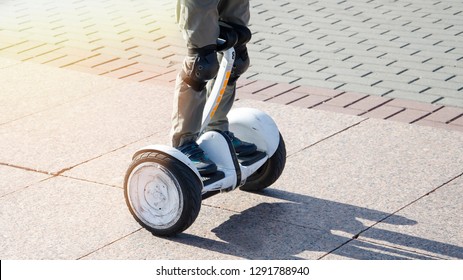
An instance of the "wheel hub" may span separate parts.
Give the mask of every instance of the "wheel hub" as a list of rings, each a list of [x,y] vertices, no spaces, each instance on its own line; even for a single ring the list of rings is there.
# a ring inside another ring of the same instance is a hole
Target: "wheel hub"
[[[153,227],[158,229],[167,228],[174,223],[180,218],[183,207],[183,203],[181,189],[178,182],[169,170],[163,166],[153,162],[147,162],[141,164],[135,168],[129,179],[130,189],[129,198],[130,196],[130,203],[136,214],[139,219]]]

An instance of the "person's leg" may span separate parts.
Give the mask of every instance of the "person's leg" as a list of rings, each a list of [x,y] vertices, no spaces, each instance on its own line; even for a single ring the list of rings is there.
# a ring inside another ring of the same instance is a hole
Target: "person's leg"
[[[248,69],[250,62],[246,46],[251,38],[251,33],[247,26],[250,18],[249,5],[249,0],[222,0],[219,4],[219,16],[223,25],[234,30],[238,36],[238,41],[235,47],[235,60],[231,74],[220,104],[208,127],[210,130],[214,129],[223,131],[227,133],[231,139],[237,153],[241,155],[245,155],[250,154],[256,151],[256,145],[242,141],[234,136],[229,130],[229,125],[227,115],[231,109],[235,99],[236,91],[236,82],[241,75]]]
[[[215,47],[208,46],[200,49],[196,49],[185,58],[181,71],[177,77],[174,95],[172,119],[172,144],[175,148],[184,144],[184,143],[196,140],[200,129],[203,111],[206,99],[207,89],[205,88],[207,81],[215,77],[219,67]]]
[[[220,0],[218,7],[219,12],[220,16],[220,20],[244,26],[248,26],[250,19],[250,11],[249,0]]]
[[[219,18],[218,5],[220,0],[178,0],[177,20],[188,48],[200,48],[209,45],[215,45],[220,32],[218,24]]]
[[[219,65],[217,60],[216,43],[219,33],[217,4],[219,0],[179,0],[178,5],[178,15],[179,25],[187,44],[188,52],[176,81],[173,108],[171,136],[172,134],[172,145],[182,151],[194,162],[200,173],[205,174],[214,172],[217,168],[215,164],[209,160],[202,150],[197,146],[196,141],[201,125],[202,116],[207,92],[205,87],[208,81],[214,78],[218,71]]]

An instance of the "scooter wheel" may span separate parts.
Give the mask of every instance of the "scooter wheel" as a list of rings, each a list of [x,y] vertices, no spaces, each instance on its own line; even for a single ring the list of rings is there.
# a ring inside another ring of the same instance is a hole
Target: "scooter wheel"
[[[127,171],[124,182],[124,192],[126,203],[131,213],[137,222],[146,229],[158,236],[169,236],[177,234],[187,229],[195,220],[199,213],[201,205],[201,197],[202,185],[199,178],[190,168],[180,161],[173,157],[159,152],[151,151],[142,153],[134,158]]]
[[[244,185],[240,187],[240,190],[247,191],[259,191],[264,189],[268,187],[274,183],[278,179],[282,173],[285,166],[286,160],[286,151],[285,144],[283,138],[280,133],[280,138],[278,147],[274,154],[270,157],[264,165],[257,170],[254,174],[249,177]]]

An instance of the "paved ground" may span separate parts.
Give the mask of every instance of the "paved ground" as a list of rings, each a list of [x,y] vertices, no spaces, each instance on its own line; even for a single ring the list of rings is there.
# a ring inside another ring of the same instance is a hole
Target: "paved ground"
[[[268,112],[275,118],[287,143],[288,155],[285,172],[273,186],[258,195],[238,191],[213,197],[203,202],[200,216],[190,229],[176,238],[162,239],[154,237],[140,227],[129,214],[122,195],[122,179],[134,151],[143,145],[168,142],[173,80],[182,58],[183,44],[173,20],[173,1],[1,1],[0,8],[0,146],[6,147],[0,155],[0,258],[5,259],[463,259],[462,213],[463,159],[463,111],[461,92],[461,3],[454,1],[436,1],[428,4],[415,1],[252,1],[254,39],[250,45],[253,64],[246,78],[241,81],[236,106],[256,107]]]

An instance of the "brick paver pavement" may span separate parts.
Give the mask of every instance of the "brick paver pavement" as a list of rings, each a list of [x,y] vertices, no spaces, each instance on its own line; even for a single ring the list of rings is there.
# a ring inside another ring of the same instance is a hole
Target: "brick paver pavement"
[[[240,82],[239,98],[248,98],[357,115],[463,130],[463,67],[463,2],[455,0],[429,1],[407,0],[326,0],[322,1],[290,0],[285,1],[251,0],[253,38],[249,46],[252,62],[251,68]],[[173,82],[185,52],[184,44],[175,22],[175,1],[169,0],[64,0],[60,1],[42,0],[18,0],[14,1],[0,1],[0,56],[7,57],[123,79],[129,79],[142,82]]]

